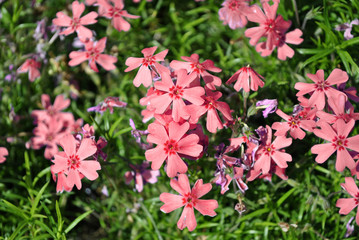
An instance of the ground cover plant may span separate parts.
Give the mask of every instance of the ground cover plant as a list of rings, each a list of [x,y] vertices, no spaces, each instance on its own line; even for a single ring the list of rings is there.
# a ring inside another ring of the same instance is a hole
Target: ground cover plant
[[[358,95],[359,79],[358,56],[359,30],[359,1],[330,0],[310,1],[188,0],[184,1],[142,0],[30,1],[0,1],[0,63],[0,108],[2,112],[0,147],[0,239],[256,239],[357,239],[359,220],[359,170]]]

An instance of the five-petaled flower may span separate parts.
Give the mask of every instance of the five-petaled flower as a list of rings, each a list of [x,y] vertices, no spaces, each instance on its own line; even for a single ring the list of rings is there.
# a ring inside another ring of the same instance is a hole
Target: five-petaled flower
[[[311,152],[318,155],[315,160],[319,163],[323,163],[337,150],[336,167],[336,171],[343,171],[346,166],[350,169],[352,169],[355,167],[355,163],[352,157],[349,153],[347,149],[348,148],[359,152],[359,135],[348,138],[349,133],[351,132],[355,124],[354,118],[346,124],[343,119],[338,119],[336,123],[336,131],[327,123],[323,121],[319,121],[317,124],[322,128],[320,129],[314,129],[314,134],[319,137],[329,141],[329,143],[319,144],[315,145],[311,148]]]
[[[97,63],[102,66],[102,67],[108,71],[115,69],[117,67],[113,64],[117,61],[116,57],[104,54],[100,54],[104,51],[106,43],[107,38],[105,37],[96,42],[91,41],[89,41],[85,43],[85,51],[72,51],[69,56],[72,59],[68,62],[69,66],[75,66],[79,64],[84,61],[89,60],[89,64],[92,70],[98,72],[98,67],[97,69],[96,63]]]
[[[255,71],[255,70],[248,66],[244,67],[243,67],[236,72],[226,83],[227,84],[232,84],[230,83],[237,81],[234,85],[234,89],[239,92],[242,87],[245,92],[249,92],[251,88],[252,91],[256,91],[258,90],[258,86],[263,87],[265,83],[260,79],[265,79],[260,75]]]
[[[352,197],[353,198],[342,198],[338,199],[335,206],[340,208],[339,213],[345,215],[349,214],[355,207],[359,206],[359,190],[353,178],[349,177],[345,177],[345,183],[341,183],[342,188],[346,190]],[[356,222],[359,226],[359,207],[356,216]]]
[[[23,73],[28,72],[28,77],[31,82],[32,82],[39,77],[40,77],[40,73],[39,68],[41,67],[41,63],[36,61],[37,60],[30,58],[32,59],[27,59],[19,68],[17,71],[19,73]]]
[[[334,69],[326,80],[324,80],[324,70],[319,70],[314,74],[307,74],[308,77],[315,82],[314,84],[299,82],[295,84],[294,88],[300,91],[295,96],[302,96],[306,94],[312,94],[308,102],[308,106],[316,106],[318,110],[324,109],[325,103],[325,95],[329,98],[337,99],[340,94],[345,95],[345,98],[347,98],[345,94],[339,91],[332,87],[335,84],[345,83],[348,79],[348,74],[340,69]]]
[[[130,57],[126,60],[125,64],[129,67],[125,69],[125,72],[128,72],[140,67],[138,72],[133,81],[133,84],[138,88],[142,83],[145,87],[149,87],[152,83],[152,75],[153,71],[161,75],[165,72],[170,74],[169,69],[162,65],[157,62],[160,61],[164,61],[165,56],[167,55],[168,49],[154,55],[153,55],[157,48],[157,46],[152,47],[143,49],[141,52],[144,56],[143,58]]]
[[[167,160],[167,168],[166,170],[168,177],[175,177],[179,171],[179,173],[186,173],[188,168],[184,162],[179,155],[180,154],[196,157],[200,155],[204,147],[198,144],[199,140],[198,135],[194,134],[185,135],[188,131],[190,126],[188,122],[186,122],[181,125],[175,122],[170,122],[168,128],[168,132],[165,127],[159,124],[155,123],[150,124],[148,128],[149,134],[147,138],[147,142],[157,144],[156,148],[150,149],[145,152],[146,159],[151,162],[152,162],[151,167],[154,170],[158,170],[162,165],[165,160]]]
[[[93,24],[97,22],[96,17],[97,19],[98,15],[96,12],[91,12],[82,17],[80,17],[83,12],[84,12],[85,8],[85,4],[84,3],[80,3],[77,1],[73,1],[72,6],[73,18],[71,18],[63,13],[64,12],[59,12],[55,15],[58,17],[52,20],[53,24],[57,26],[64,27],[68,27],[63,31],[59,34],[68,35],[76,31],[78,35],[79,38],[84,40],[92,38],[93,35],[91,30],[83,26]]]
[[[54,156],[53,164],[51,167],[51,172],[54,174],[59,174],[63,173],[67,176],[66,181],[66,185],[71,189],[75,184],[78,189],[82,188],[81,179],[84,176],[90,180],[94,180],[98,178],[98,174],[96,171],[101,169],[100,162],[93,160],[84,160],[87,158],[95,154],[97,150],[97,148],[92,139],[88,138],[82,139],[81,143],[78,149],[76,149],[76,140],[71,134],[65,136],[59,141],[59,145],[63,148],[64,152],[60,152]]]
[[[218,206],[218,202],[215,200],[206,200],[198,199],[206,194],[212,189],[212,185],[210,183],[204,184],[202,179],[197,180],[195,184],[191,190],[188,178],[185,174],[179,174],[178,179],[179,180],[171,179],[170,184],[172,188],[181,195],[177,195],[169,193],[162,193],[160,196],[160,200],[165,204],[159,209],[164,212],[168,213],[180,207],[184,206],[184,208],[180,218],[177,223],[178,228],[182,230],[187,227],[189,231],[193,231],[197,225],[196,219],[194,213],[194,208],[199,211],[203,215],[205,215],[213,217],[216,216],[216,212],[214,211]]]

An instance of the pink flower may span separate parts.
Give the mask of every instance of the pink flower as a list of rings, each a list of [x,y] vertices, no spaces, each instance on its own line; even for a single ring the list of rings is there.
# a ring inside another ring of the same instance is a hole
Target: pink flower
[[[248,21],[256,22],[260,24],[258,27],[254,27],[246,30],[245,32],[245,36],[250,38],[249,43],[253,46],[257,44],[261,37],[267,37],[265,44],[265,48],[272,51],[280,38],[279,34],[287,31],[291,25],[291,22],[283,20],[283,17],[281,16],[276,17],[276,14],[278,6],[278,2],[274,2],[274,4],[270,6],[267,2],[262,2],[264,13],[258,5],[253,5],[249,8],[251,9],[251,14],[247,14]]]
[[[33,132],[35,136],[31,139],[31,144],[32,142],[33,149],[39,149],[44,146],[46,146],[44,156],[47,159],[51,159],[54,155],[58,153],[58,149],[57,144],[58,144],[60,139],[67,133],[63,131],[62,132],[63,127],[63,123],[54,118],[51,118],[49,122],[46,124],[43,122],[39,122],[38,126],[33,130]]]
[[[208,71],[215,72],[219,72],[223,71],[219,68],[214,66],[214,62],[210,60],[206,60],[200,64],[199,59],[199,55],[197,54],[192,54],[191,57],[182,56],[181,58],[188,62],[185,62],[174,60],[170,63],[170,67],[176,70],[185,69],[186,69],[188,73],[196,73],[198,79],[199,79],[201,75],[206,84],[206,86],[212,90],[216,90],[215,86],[220,86],[222,83],[221,79],[207,72]]]
[[[272,129],[268,126],[266,126],[267,130],[267,138],[266,142],[261,145],[257,152],[258,158],[254,165],[254,170],[257,171],[262,170],[262,173],[265,174],[269,173],[271,166],[271,160],[281,168],[287,168],[287,162],[291,162],[292,158],[290,154],[284,152],[281,149],[288,146],[292,143],[292,138],[287,138],[283,136],[278,136],[272,143]]]
[[[301,128],[305,129],[304,130],[312,132],[313,128],[317,127],[316,126],[316,123],[312,120],[300,119],[298,115],[296,116],[289,116],[283,112],[279,109],[275,112],[286,121],[287,122],[277,122],[273,123],[272,128],[272,129],[277,130],[275,134],[275,136],[285,136],[288,130],[290,134],[293,139],[302,139],[305,137],[305,133]]]
[[[126,60],[125,64],[129,67],[125,69],[125,72],[128,72],[140,67],[140,68],[133,81],[133,84],[138,88],[142,83],[145,87],[149,87],[152,83],[152,71],[154,71],[161,75],[165,72],[170,75],[170,71],[164,66],[158,63],[158,61],[164,61],[165,56],[167,55],[168,49],[165,50],[155,55],[153,55],[157,48],[157,46],[152,47],[143,49],[141,52],[144,56],[144,58],[140,58],[130,57]]]
[[[33,82],[33,81],[39,77],[40,77],[40,73],[39,68],[41,67],[41,63],[36,61],[37,60],[31,59],[27,59],[19,68],[17,71],[19,72],[17,73],[23,73],[28,72],[28,75],[29,81]]]
[[[194,208],[198,210],[201,214],[213,217],[216,216],[216,212],[214,211],[218,206],[218,202],[215,200],[204,200],[198,199],[206,194],[212,189],[212,185],[210,183],[204,184],[202,179],[197,180],[191,191],[188,178],[185,174],[181,174],[178,176],[178,180],[171,179],[170,184],[172,188],[181,195],[177,195],[169,193],[162,193],[160,196],[160,200],[165,204],[159,209],[165,213],[169,213],[178,208],[184,206],[184,209],[182,213],[180,218],[177,223],[178,228],[182,230],[187,227],[189,231],[193,231],[197,225],[194,213]]]
[[[339,213],[345,215],[349,214],[353,209],[359,205],[359,190],[353,178],[349,177],[345,177],[345,183],[341,183],[341,187],[349,193],[352,197],[353,198],[342,198],[338,199],[335,206],[340,208]],[[359,226],[359,207],[356,216],[356,222]]]
[[[149,134],[147,138],[147,142],[157,144],[156,148],[150,149],[145,152],[146,159],[152,163],[151,168],[154,170],[158,170],[162,165],[165,160],[167,160],[167,168],[166,170],[168,177],[175,177],[179,171],[179,173],[186,173],[188,168],[184,161],[180,158],[179,154],[183,154],[195,157],[199,156],[203,150],[202,146],[198,144],[200,138],[195,134],[185,135],[189,129],[189,124],[190,123],[186,122],[181,125],[175,122],[171,122],[168,127],[168,131],[166,131],[165,127],[159,124],[155,123],[150,124],[148,127]]]
[[[235,81],[234,88],[237,91],[241,91],[239,90],[243,88],[244,92],[249,92],[251,88],[252,91],[256,91],[258,90],[258,86],[263,87],[265,83],[260,79],[265,79],[250,67],[248,65],[247,67],[243,67],[236,72],[226,83],[226,84],[230,84]]]
[[[294,50],[290,48],[287,44],[288,43],[297,45],[301,44],[304,40],[300,37],[303,33],[300,29],[296,29],[292,31],[287,33],[278,33],[278,39],[276,39],[275,46],[278,48],[277,53],[277,58],[284,61],[287,57],[291,59],[294,55]],[[266,42],[263,42],[256,45],[256,51],[262,54],[260,55],[263,56],[269,56],[275,48],[269,49],[268,50],[267,46]]]
[[[219,18],[225,25],[228,24],[231,29],[242,28],[247,24],[247,20],[246,16],[248,9],[248,5],[247,1],[250,1],[248,0],[225,0],[222,4],[223,7],[219,10]]]
[[[302,96],[306,94],[312,94],[308,102],[308,106],[316,106],[318,110],[324,109],[325,103],[325,95],[329,98],[337,99],[340,94],[345,94],[331,87],[335,84],[339,84],[348,81],[348,74],[340,69],[334,69],[326,80],[324,80],[324,70],[319,70],[314,74],[307,74],[308,77],[316,83],[314,84],[300,82],[296,83],[294,88],[300,91],[295,96]]]
[[[98,67],[97,69],[96,63],[97,63],[102,66],[102,67],[108,71],[115,69],[116,67],[113,63],[117,62],[117,58],[109,55],[104,54],[100,54],[104,51],[106,43],[107,38],[105,37],[96,42],[94,42],[91,40],[85,43],[85,51],[72,51],[69,56],[71,59],[69,63],[68,62],[69,66],[75,66],[83,62],[84,61],[89,60],[89,64],[92,70],[93,70],[98,73]]]
[[[126,21],[125,21],[123,17],[135,19],[141,17],[129,14],[126,10],[123,10],[124,6],[123,0],[111,0],[111,2],[115,4],[114,5],[108,4],[110,3],[106,0],[98,0],[98,4],[102,7],[103,12],[102,15],[107,18],[112,19],[112,24],[116,30],[121,31],[127,31],[131,28],[130,24]]]
[[[1,163],[5,162],[6,158],[7,155],[8,157],[8,150],[4,147],[0,147],[0,163]]]
[[[135,187],[138,192],[142,192],[144,183],[149,183],[153,184],[157,182],[157,178],[160,174],[160,170],[152,170],[146,169],[150,166],[148,162],[144,162],[143,164],[139,165],[134,165],[130,164],[130,167],[134,170],[125,172],[126,184],[129,184],[134,178],[135,182]]]
[[[195,73],[188,75],[186,70],[182,69],[177,71],[177,80],[175,84],[171,78],[168,74],[162,74],[162,81],[157,81],[154,85],[156,89],[164,92],[164,94],[151,98],[151,106],[155,108],[155,113],[160,114],[164,113],[172,102],[172,116],[174,121],[178,122],[181,117],[187,120],[189,116],[185,108],[185,104],[183,98],[193,104],[200,105],[204,103],[204,100],[201,96],[205,95],[205,90],[200,86],[190,87],[191,82],[195,80],[196,76]]]
[[[190,123],[194,124],[198,122],[199,118],[207,112],[207,121],[206,126],[208,131],[212,133],[216,133],[217,129],[222,129],[223,125],[219,116],[217,110],[221,112],[226,119],[232,121],[233,119],[231,115],[231,111],[229,106],[226,102],[217,101],[222,95],[222,93],[218,91],[213,93],[209,88],[205,88],[206,94],[208,96],[203,97],[205,101],[203,105],[198,106],[193,104],[187,106],[187,112],[191,115],[190,119]]]
[[[74,121],[74,117],[73,117],[72,113],[60,112],[65,109],[70,105],[70,101],[69,99],[65,99],[63,95],[58,95],[55,100],[53,105],[51,105],[50,97],[46,94],[42,94],[41,99],[42,105],[44,108],[44,110],[33,110],[31,114],[31,116],[36,119],[34,120],[37,122],[41,122],[43,121],[47,123],[49,122],[51,118],[54,118],[60,121],[64,121],[69,123]]]
[[[93,24],[97,22],[96,17],[97,19],[98,15],[96,12],[91,12],[82,17],[80,17],[82,13],[83,13],[85,9],[85,5],[82,3],[77,2],[79,1],[73,1],[72,6],[73,17],[72,19],[66,15],[62,12],[59,12],[55,15],[58,17],[52,20],[53,24],[57,26],[63,27],[67,27],[65,30],[59,33],[60,34],[68,35],[76,31],[80,39],[89,39],[93,37],[92,31],[85,27],[83,26]]]
[[[343,171],[346,166],[350,169],[352,169],[355,167],[355,163],[352,157],[348,152],[347,147],[358,152],[359,150],[359,135],[352,137],[348,138],[349,133],[351,132],[354,126],[355,122],[353,119],[346,124],[342,118],[336,121],[337,127],[336,131],[327,123],[323,121],[317,123],[322,129],[314,129],[314,134],[319,137],[324,139],[330,142],[330,143],[319,144],[315,145],[311,148],[311,152],[318,155],[315,160],[320,164],[326,161],[335,151],[337,152],[336,167],[336,171]]]
[[[98,161],[92,160],[84,160],[97,152],[97,148],[94,144],[92,139],[88,138],[84,138],[81,143],[78,149],[76,149],[76,142],[75,138],[71,135],[65,135],[59,142],[60,146],[64,149],[64,152],[60,152],[55,155],[55,159],[53,161],[54,165],[51,166],[51,171],[55,174],[62,172],[67,176],[67,184],[71,189],[75,184],[78,189],[82,188],[81,179],[83,175],[90,180],[94,180],[98,178],[98,174],[96,171],[102,169]]]

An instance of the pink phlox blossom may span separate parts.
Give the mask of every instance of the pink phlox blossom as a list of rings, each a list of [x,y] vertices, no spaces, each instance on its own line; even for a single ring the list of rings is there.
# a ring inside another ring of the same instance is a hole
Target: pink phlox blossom
[[[196,77],[195,73],[191,73],[190,75],[187,75],[187,71],[183,69],[179,69],[177,73],[177,79],[175,83],[168,74],[162,74],[162,80],[157,82],[154,84],[155,88],[166,93],[156,97],[151,98],[151,105],[156,109],[154,113],[160,114],[164,113],[171,104],[172,108],[172,116],[174,121],[178,122],[181,118],[188,119],[189,115],[185,108],[186,104],[185,105],[184,99],[195,105],[200,105],[204,103],[204,99],[201,97],[205,94],[205,90],[201,86],[191,87],[189,85]]]
[[[354,179],[351,177],[346,177],[345,179],[345,183],[342,183],[341,186],[344,190],[348,192],[352,197],[353,198],[342,198],[338,199],[335,206],[340,208],[339,213],[345,215],[349,214],[353,209],[359,205],[359,190],[356,184]],[[359,208],[358,208],[356,216],[356,222],[359,226]]]
[[[354,113],[354,109],[352,106],[350,109],[350,113],[345,112],[345,104],[346,100],[344,95],[340,95],[337,99],[334,99],[330,97],[328,99],[328,104],[331,109],[333,113],[333,114],[325,112],[321,110],[316,113],[316,115],[321,119],[319,120],[324,121],[330,124],[334,124],[334,128],[336,129],[336,123],[338,119],[342,119],[343,120],[347,123],[352,119],[357,120],[359,120],[359,113]]]
[[[186,106],[186,110],[190,116],[189,123],[197,123],[202,115],[207,114],[206,128],[209,132],[214,133],[219,129],[223,129],[223,125],[217,111],[221,112],[223,116],[227,119],[231,121],[233,120],[230,108],[228,104],[224,102],[217,101],[222,95],[221,91],[213,92],[209,88],[205,87],[205,91],[206,95],[201,97],[204,99],[204,103],[201,105],[196,105],[192,104]]]
[[[82,17],[80,17],[83,12],[84,12],[85,8],[85,4],[83,3],[79,3],[78,1],[74,1],[72,4],[72,8],[73,18],[71,18],[63,13],[64,12],[59,12],[55,15],[58,17],[52,20],[52,21],[54,25],[62,27],[66,27],[67,28],[58,34],[63,35],[68,35],[76,31],[80,39],[88,39],[92,38],[93,35],[91,30],[83,26],[85,25],[89,25],[93,24],[97,22],[96,17],[97,19],[98,15],[96,12],[91,12]]]
[[[59,121],[70,123],[74,121],[74,118],[72,113],[62,112],[62,110],[66,109],[70,104],[70,100],[65,98],[63,95],[59,95],[56,97],[53,105],[51,105],[50,96],[46,94],[42,94],[41,97],[42,107],[43,105],[44,110],[34,110],[32,111],[31,116],[35,119],[35,123],[40,122],[44,122],[49,123],[50,119],[54,118]],[[63,124],[66,125],[65,123]]]
[[[121,108],[125,108],[127,105],[128,104],[119,100],[119,97],[106,97],[103,102],[100,102],[97,106],[91,107],[87,109],[88,112],[92,112],[93,111],[98,112],[102,114],[108,109],[109,109],[110,113],[113,114],[113,109],[114,107]]]
[[[359,25],[359,21],[358,19],[354,19],[353,21],[347,23],[341,24],[335,28],[335,30],[340,31],[344,31],[344,39],[347,40],[352,39],[354,37],[351,33],[353,25]]]
[[[54,117],[47,123],[41,122],[40,121],[37,127],[33,130],[33,132],[35,136],[31,139],[31,145],[33,149],[39,149],[44,146],[46,146],[44,156],[47,159],[51,159],[54,155],[58,153],[58,149],[57,144],[59,144],[59,140],[67,134],[67,132],[63,131],[63,124],[61,121],[57,121]]]
[[[28,72],[28,77],[29,81],[33,82],[35,79],[39,78],[41,74],[40,73],[39,68],[41,67],[41,63],[36,61],[37,60],[30,58],[32,59],[28,59],[18,68],[17,72],[19,73],[23,73]]]
[[[206,84],[206,86],[212,90],[216,90],[215,86],[219,86],[223,83],[222,82],[220,78],[209,73],[208,71],[214,72],[218,72],[216,73],[223,71],[219,68],[214,66],[214,62],[210,60],[206,60],[200,64],[199,59],[199,55],[197,54],[193,54],[189,57],[185,56],[180,57],[187,62],[185,62],[174,60],[170,63],[170,67],[174,69],[175,70],[186,69],[189,74],[194,72],[197,76],[198,80],[201,76]]]
[[[6,155],[7,157],[9,153],[8,152],[7,148],[3,147],[0,147],[0,163],[2,163],[6,161]]]
[[[251,88],[252,91],[256,91],[258,90],[258,86],[263,87],[265,83],[260,79],[265,79],[260,75],[253,69],[251,67],[247,66],[248,67],[243,67],[236,72],[226,83],[227,84],[232,84],[230,83],[237,81],[234,85],[234,89],[238,92],[239,91],[243,88],[244,92],[249,92]]]
[[[102,16],[112,20],[111,22],[115,29],[119,31],[123,31],[128,32],[131,27],[131,26],[128,22],[124,20],[124,16],[126,18],[136,19],[140,17],[141,16],[137,16],[129,14],[125,9],[124,11],[124,1],[122,0],[109,0],[111,1],[103,0],[97,0],[98,4],[102,7],[101,14]],[[114,3],[113,4],[113,5],[109,3],[110,2]]]
[[[301,82],[296,83],[294,88],[300,91],[295,96],[302,96],[306,94],[311,94],[308,103],[309,106],[316,106],[318,110],[323,110],[326,104],[325,97],[330,98],[337,99],[341,95],[346,95],[332,87],[335,84],[345,83],[348,79],[348,74],[340,69],[334,69],[325,81],[324,78],[324,70],[319,70],[314,74],[306,74],[310,79],[315,82],[314,84]]]
[[[169,124],[174,121],[172,113],[174,111],[170,108],[168,108],[164,113],[160,114],[154,114],[155,121],[153,122],[163,125],[168,131]],[[182,124],[186,122],[189,122],[185,119],[181,118],[176,122],[181,125]],[[189,129],[194,129],[198,125],[190,123],[190,125]]]
[[[305,132],[301,129],[303,129],[307,131],[312,132],[316,125],[315,121],[311,120],[301,119],[298,115],[294,116],[289,116],[279,109],[275,112],[286,121],[284,122],[277,122],[273,123],[272,128],[272,129],[276,130],[275,136],[285,136],[289,129],[290,136],[294,139],[300,139],[302,140],[305,136]]]
[[[53,161],[54,165],[51,166],[52,173],[57,174],[63,172],[66,176],[66,182],[68,187],[72,188],[75,184],[78,189],[81,189],[82,185],[81,180],[81,175],[92,181],[98,178],[98,174],[96,171],[101,169],[101,166],[98,161],[92,160],[84,160],[96,153],[97,149],[92,139],[88,138],[82,139],[81,143],[78,149],[76,149],[76,142],[75,138],[71,135],[66,135],[58,142],[63,149],[65,151],[55,155]]]
[[[245,30],[245,36],[250,38],[249,42],[253,47],[257,44],[261,37],[267,37],[266,41],[263,43],[268,51],[272,51],[275,47],[281,37],[280,35],[288,30],[291,25],[291,21],[285,21],[281,15],[276,14],[278,6],[278,2],[274,2],[272,6],[267,2],[262,2],[264,13],[258,5],[252,5],[250,8],[250,13],[247,14],[247,20],[261,24],[257,27],[255,27]]]
[[[68,64],[72,67],[77,65],[87,60],[89,61],[89,65],[94,72],[98,72],[98,67],[97,69],[96,63],[97,63],[102,66],[105,70],[109,71],[114,69],[117,67],[113,64],[118,61],[116,57],[105,54],[100,54],[104,51],[106,44],[107,38],[105,37],[94,43],[92,40],[91,40],[86,43],[85,44],[85,51],[72,51],[69,56],[71,59]]]
[[[162,212],[167,213],[171,212],[176,209],[184,206],[184,208],[180,218],[177,223],[178,228],[182,230],[187,227],[189,231],[193,231],[197,225],[196,219],[194,213],[194,208],[199,211],[203,215],[205,215],[213,217],[216,216],[216,212],[214,211],[218,206],[218,202],[215,200],[205,200],[199,199],[206,194],[212,189],[212,185],[210,183],[204,184],[202,179],[197,180],[192,189],[192,191],[190,187],[188,177],[184,174],[180,174],[177,179],[179,180],[171,179],[170,184],[173,189],[181,195],[177,195],[169,193],[162,193],[160,196],[160,200],[165,204],[160,208]]]
[[[129,67],[125,69],[125,72],[128,72],[140,67],[132,83],[138,88],[142,83],[145,87],[149,87],[152,84],[153,76],[152,72],[154,71],[160,75],[164,73],[170,74],[170,70],[164,66],[157,62],[163,61],[168,52],[168,49],[154,55],[153,55],[157,48],[157,46],[152,47],[143,49],[141,52],[144,56],[143,58],[130,57],[126,60],[125,64]]]
[[[292,44],[298,45],[302,43],[304,39],[300,38],[303,33],[301,30],[297,29],[287,33],[278,33],[278,38],[274,44],[277,48],[277,55],[278,59],[285,61],[287,57],[291,59],[294,55],[294,50],[287,45],[287,43]],[[262,57],[268,56],[272,53],[275,48],[269,49],[268,50],[266,43],[268,42],[261,42],[256,45],[256,51],[260,53]]]
[[[224,26],[225,25],[229,24],[228,25],[231,29],[242,28],[247,25],[247,21],[246,14],[247,16],[249,10],[248,3],[246,3],[250,0],[226,0],[222,3],[222,7],[223,8],[219,9],[219,20],[223,21]]]
[[[150,87],[147,91],[147,93],[145,97],[141,98],[139,102],[141,106],[146,106],[146,109],[141,111],[141,116],[142,114],[143,118],[142,122],[146,123],[147,122],[154,117],[155,113],[155,107],[151,105],[151,99],[161,95],[165,93],[165,92],[158,90],[153,87]]]
[[[261,170],[263,174],[269,173],[272,163],[274,163],[281,168],[287,168],[287,162],[292,162],[292,156],[289,154],[284,152],[281,148],[287,147],[292,144],[292,139],[281,136],[276,137],[272,143],[272,129],[268,126],[266,126],[267,130],[267,141],[262,143],[257,152],[257,158],[254,164],[254,170],[256,171]]]
[[[166,172],[169,177],[175,177],[179,171],[179,173],[186,173],[188,168],[184,161],[180,158],[179,154],[183,154],[195,157],[199,156],[203,150],[202,146],[198,144],[199,138],[196,134],[192,134],[186,135],[186,134],[189,129],[189,123],[186,122],[181,125],[175,122],[171,122],[168,128],[168,132],[163,125],[155,123],[150,124],[148,127],[149,134],[147,137],[147,142],[157,144],[155,148],[147,150],[145,153],[145,156],[148,161],[152,162],[151,167],[154,170],[158,170],[162,165],[165,160],[167,160],[167,167]]]
[[[149,183],[153,184],[157,182],[157,177],[161,175],[159,170],[151,170],[147,168],[150,166],[148,162],[145,162],[140,165],[135,165],[129,164],[132,169],[131,171],[127,171],[125,174],[126,184],[130,184],[130,183],[133,179],[135,182],[135,187],[138,192],[142,192],[144,183]]]
[[[348,138],[349,133],[351,132],[354,126],[355,122],[353,119],[346,124],[343,119],[338,119],[336,123],[336,131],[328,123],[320,120],[317,124],[321,129],[314,129],[314,134],[319,137],[325,140],[329,141],[329,143],[319,144],[315,145],[311,148],[311,152],[318,155],[315,160],[317,162],[321,164],[327,160],[334,152],[337,152],[336,163],[336,171],[343,171],[345,167],[352,169],[355,167],[355,163],[352,157],[348,152],[347,148],[357,151],[359,151],[359,135],[354,136]]]

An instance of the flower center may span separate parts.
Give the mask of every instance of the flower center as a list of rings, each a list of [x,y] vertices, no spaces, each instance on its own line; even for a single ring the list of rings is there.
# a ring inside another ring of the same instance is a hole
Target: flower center
[[[191,208],[196,205],[196,201],[195,201],[196,199],[192,197],[193,196],[189,193],[187,193],[187,195],[186,193],[182,199],[182,203],[187,205],[186,206],[186,207],[190,207]]]
[[[215,100],[211,97],[205,97],[206,103],[206,105],[205,105],[207,109],[212,109],[217,108],[217,105]]]
[[[272,19],[268,19],[265,24],[265,30],[268,31],[274,31],[275,25],[274,20]]]
[[[315,89],[318,91],[324,91],[328,89],[329,87],[329,85],[327,85],[326,81],[319,81],[319,82],[315,84]]]
[[[182,97],[184,90],[183,92],[183,87],[179,86],[173,86],[175,87],[171,87],[169,90],[170,94],[169,92],[169,96],[173,99],[180,99]]]
[[[265,153],[266,155],[270,155],[274,154],[275,150],[274,152],[275,146],[274,148],[272,144],[270,144],[266,146],[265,149]]]
[[[177,142],[172,139],[168,140],[164,143],[164,149],[165,153],[169,155],[174,154],[178,151],[178,146]]]
[[[76,154],[69,156],[68,161],[67,159],[68,167],[74,170],[79,168],[80,164],[80,160],[78,156],[79,155],[74,155]]]
[[[75,31],[81,24],[81,20],[78,18],[73,18],[70,23],[70,24]]]
[[[197,63],[191,63],[191,68],[193,72],[200,73],[204,72],[204,68],[201,64]]]
[[[336,149],[340,151],[340,150],[344,150],[347,146],[348,140],[343,136],[336,136],[332,141],[332,146]]]
[[[54,139],[54,135],[51,133],[50,133],[46,135],[46,139],[48,142],[52,142]]]
[[[299,119],[293,118],[289,118],[289,119],[288,123],[291,128],[298,128],[298,124],[301,122],[297,120]]]
[[[147,66],[152,65],[155,63],[156,58],[152,55],[148,56],[147,56],[143,58],[142,63],[143,65],[147,67]]]
[[[228,4],[228,8],[232,11],[237,11],[239,8],[241,4],[240,3],[238,0],[234,0],[232,1]]]

